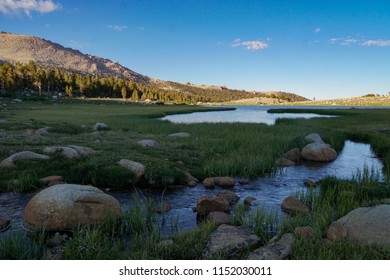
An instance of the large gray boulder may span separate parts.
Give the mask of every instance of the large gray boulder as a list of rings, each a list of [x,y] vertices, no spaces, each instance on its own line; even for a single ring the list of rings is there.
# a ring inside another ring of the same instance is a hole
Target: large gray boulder
[[[390,249],[390,205],[386,204],[383,204],[372,207],[368,207],[358,208],[353,210],[343,217],[337,220],[337,223],[341,224],[347,231],[347,239],[358,241],[364,244],[378,244],[383,246],[388,249]]]
[[[323,143],[310,143],[303,148],[301,154],[301,158],[306,160],[320,162],[327,162],[334,161],[337,157],[337,152],[332,148],[328,145]]]
[[[38,159],[45,160],[49,159],[49,156],[44,155],[36,153],[29,151],[24,151],[16,153],[5,159],[0,163],[0,167],[9,168],[15,168],[17,167],[15,162],[18,160],[23,159]]]
[[[39,230],[54,231],[71,230],[79,226],[94,225],[104,222],[108,218],[113,218],[117,219],[121,217],[121,210],[119,202],[115,198],[92,186],[65,184],[53,186],[43,190],[34,196],[27,205],[24,211],[24,226],[30,230]]]
[[[222,224],[209,236],[207,243],[203,251],[203,257],[209,258],[216,255],[229,257],[233,257],[238,255],[242,253],[249,248],[256,246],[260,242],[260,238],[257,236],[252,228],[244,226],[234,226],[230,225]]]
[[[292,251],[292,247],[295,239],[292,233],[288,233],[283,235],[281,239],[275,242],[273,242],[257,249],[247,255],[246,258],[248,260],[281,260],[290,255]]]

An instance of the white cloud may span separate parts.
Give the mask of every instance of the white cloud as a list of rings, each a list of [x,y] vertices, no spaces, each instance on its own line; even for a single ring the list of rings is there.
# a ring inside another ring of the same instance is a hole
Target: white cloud
[[[314,32],[317,33],[321,32],[321,28],[318,28],[314,29]]]
[[[0,13],[8,15],[24,13],[28,16],[31,16],[31,12],[35,12],[46,13],[52,12],[60,8],[62,6],[58,3],[56,3],[51,0],[0,0]]]
[[[108,28],[116,31],[120,31],[124,30],[128,28],[128,26],[122,25],[107,25]]]
[[[339,44],[343,46],[350,46],[358,43],[358,40],[357,40],[353,38],[348,37],[346,38],[333,38],[328,41],[333,44]]]
[[[264,49],[268,47],[268,44],[264,42],[259,40],[249,41],[243,41],[240,39],[235,39],[231,45],[233,47],[243,47],[244,49],[251,50],[255,51]]]
[[[361,44],[364,46],[369,46],[386,47],[390,47],[390,40],[368,40],[364,42]]]

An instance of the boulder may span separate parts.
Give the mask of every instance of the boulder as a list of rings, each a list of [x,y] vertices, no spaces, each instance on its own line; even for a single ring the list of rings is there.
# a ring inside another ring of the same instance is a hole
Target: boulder
[[[205,196],[200,197],[197,202],[196,211],[201,217],[205,217],[211,212],[218,211],[227,213],[230,211],[229,206],[229,202],[225,199],[220,197],[214,196],[209,196],[203,195]]]
[[[301,227],[296,227],[294,230],[295,237],[296,236],[298,236],[306,240],[312,240],[314,237],[314,231],[312,227],[310,226],[305,226]]]
[[[238,180],[239,184],[244,185],[246,185],[250,183],[251,182],[247,179],[242,179],[242,178]]]
[[[326,232],[326,235],[327,239],[334,241],[339,241],[344,240],[347,238],[348,234],[347,229],[337,222],[333,222],[329,227]]]
[[[210,221],[216,224],[216,225],[227,224],[231,224],[233,221],[233,217],[230,215],[224,212],[216,211],[209,213],[206,218],[207,221]]]
[[[301,158],[305,159],[305,160],[321,162],[327,162],[334,161],[337,157],[337,152],[332,148],[328,145],[323,143],[313,143],[306,145],[302,150],[301,154]]]
[[[107,217],[119,219],[121,216],[121,210],[119,202],[115,198],[92,186],[67,184],[65,185],[56,185],[41,191],[32,198],[27,205],[24,211],[24,226],[30,230],[62,231],[71,230],[79,226],[95,225],[104,222]]]
[[[287,196],[282,202],[281,207],[285,212],[294,214],[303,213],[308,213],[309,211],[308,207],[304,204],[301,200],[294,196]]]
[[[285,233],[279,241],[273,242],[257,249],[247,255],[246,258],[248,260],[281,260],[291,254],[293,245],[295,239],[292,233]]]
[[[203,257],[209,258],[213,256],[233,257],[238,255],[242,253],[249,248],[256,246],[260,241],[259,237],[257,236],[252,228],[244,226],[239,226],[239,227],[230,225],[222,224],[209,236],[207,243],[203,251]]]
[[[325,143],[321,137],[318,133],[313,133],[308,135],[305,137],[305,141],[306,140],[312,143],[320,143],[325,144]]]
[[[73,145],[69,145],[67,146],[50,146],[43,148],[43,152],[46,154],[50,154],[59,153],[63,156],[69,159],[78,158],[82,156],[88,156],[96,152],[92,149],[88,147],[77,146]]]
[[[9,228],[10,224],[11,221],[7,219],[4,219],[0,218],[0,232],[7,230]]]
[[[136,143],[143,147],[157,147],[159,145],[157,141],[149,139],[146,139],[139,141]]]
[[[390,250],[390,205],[386,204],[382,204],[372,207],[366,207],[358,208],[353,210],[343,217],[336,221],[343,226],[347,231],[347,240],[354,240],[366,244],[376,244],[381,245]]]
[[[97,123],[92,127],[93,131],[97,131],[108,130],[109,128],[109,126],[107,124],[103,123]]]
[[[204,180],[203,183],[206,188],[214,187],[215,185],[223,187],[234,187],[235,183],[235,179],[230,177],[209,177]]]
[[[191,136],[189,133],[183,132],[177,132],[179,133],[174,133],[167,136],[167,137],[172,138],[187,138]]]
[[[221,190],[217,195],[217,197],[220,197],[226,199],[229,203],[229,205],[233,206],[235,204],[239,201],[240,197],[233,192],[228,190]]]
[[[126,159],[121,159],[121,160],[117,162],[117,164],[125,168],[130,170],[134,175],[133,179],[135,180],[133,181],[138,181],[144,176],[145,172],[145,166],[141,163],[133,161]]]
[[[18,160],[23,159],[38,159],[45,160],[49,159],[49,157],[45,155],[40,154],[29,151],[24,151],[16,153],[5,159],[0,163],[0,167],[11,168],[15,168],[17,167],[15,162]]]

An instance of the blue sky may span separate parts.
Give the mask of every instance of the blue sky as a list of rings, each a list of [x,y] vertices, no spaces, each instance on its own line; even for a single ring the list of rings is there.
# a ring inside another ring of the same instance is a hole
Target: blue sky
[[[158,79],[199,84],[225,85],[231,88],[262,91],[270,90],[294,92],[309,98],[323,99],[364,95],[368,93],[387,94],[390,90],[390,1],[332,0],[186,0],[113,0],[109,1],[69,0],[0,0],[0,30],[21,34],[35,35],[81,51],[114,60],[135,71]]]

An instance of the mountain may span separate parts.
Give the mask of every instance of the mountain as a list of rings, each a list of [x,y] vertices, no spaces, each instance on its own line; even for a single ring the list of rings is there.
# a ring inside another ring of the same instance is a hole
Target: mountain
[[[43,67],[56,68],[85,75],[88,74],[101,78],[108,77],[120,78],[133,81],[144,85],[137,88],[139,90],[144,87],[148,87],[150,91],[161,91],[161,94],[181,95],[185,97],[192,97],[189,99],[198,102],[225,103],[232,101],[249,100],[254,104],[277,104],[289,102],[306,101],[307,99],[301,96],[291,93],[273,91],[271,92],[251,92],[240,90],[229,89],[224,86],[195,85],[188,82],[185,84],[151,78],[133,71],[111,60],[88,54],[84,54],[77,50],[71,49],[44,39],[28,35],[21,35],[4,32],[0,32],[0,65],[6,62],[13,64],[18,63],[27,63],[31,61]],[[144,92],[140,92],[141,101]]]
[[[75,71],[84,74],[96,75],[99,77],[107,77],[112,76],[129,79],[139,82],[145,82],[149,81],[149,77],[137,73],[123,66],[116,62],[96,56],[81,53],[80,51],[64,47],[51,41],[28,35],[18,35],[1,31],[0,36],[0,61],[6,61],[12,63],[27,63],[32,60],[39,65]]]

